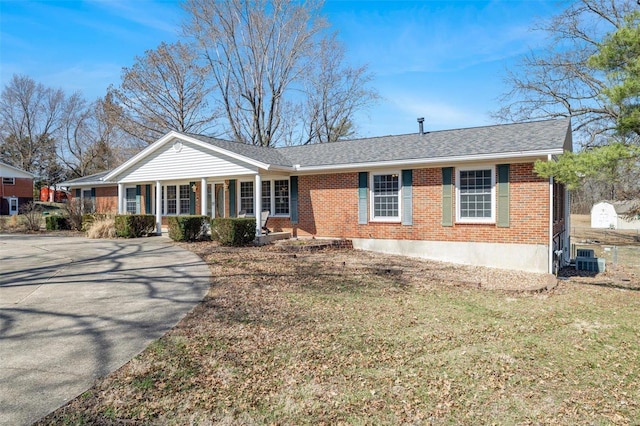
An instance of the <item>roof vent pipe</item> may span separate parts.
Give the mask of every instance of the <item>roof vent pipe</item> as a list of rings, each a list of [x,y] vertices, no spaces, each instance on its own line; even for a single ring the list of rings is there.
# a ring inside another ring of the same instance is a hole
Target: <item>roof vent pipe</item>
[[[421,117],[417,119],[417,121],[419,125],[419,134],[424,134],[424,129],[423,125],[424,121],[424,117]]]

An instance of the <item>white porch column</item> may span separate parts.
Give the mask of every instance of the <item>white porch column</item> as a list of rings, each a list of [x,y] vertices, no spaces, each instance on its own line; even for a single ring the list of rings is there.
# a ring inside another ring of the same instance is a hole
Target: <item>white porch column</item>
[[[162,229],[161,231],[162,199],[162,187],[160,181],[156,181],[155,185],[156,191],[156,205],[155,209],[156,223],[156,233],[161,236]]]
[[[119,214],[123,214],[123,206],[124,186],[122,183],[118,183],[117,193],[118,199],[118,207],[117,205],[118,210],[117,210]]]
[[[256,221],[256,236],[262,236],[261,219],[261,213],[262,209],[261,200],[261,177],[258,173],[255,177],[254,190],[255,197],[254,198],[254,210]]]
[[[207,179],[205,178],[201,178],[201,215],[206,216],[207,214]]]

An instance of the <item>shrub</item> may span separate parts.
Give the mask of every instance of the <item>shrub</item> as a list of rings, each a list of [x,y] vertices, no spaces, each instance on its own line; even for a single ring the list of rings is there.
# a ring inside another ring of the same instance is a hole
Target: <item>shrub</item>
[[[70,223],[67,217],[52,215],[54,216],[47,216],[45,219],[46,229],[49,231],[63,230],[67,230],[71,229]]]
[[[233,246],[239,246],[246,245],[254,241],[256,233],[256,222],[254,218],[216,218],[211,221],[211,237],[222,245]]]
[[[81,231],[83,223],[82,224],[83,216],[83,206],[79,198],[73,198],[65,203],[63,208],[64,212],[64,216],[68,218],[70,229]]]
[[[172,216],[168,217],[169,237],[175,241],[194,241],[204,239],[206,235],[208,216],[192,215],[184,215],[182,216]]]
[[[88,226],[87,233],[87,237],[92,239],[111,238],[115,238],[116,236],[115,221],[113,217],[103,217],[93,220],[92,223]]]
[[[118,237],[129,238],[136,238],[154,233],[156,228],[155,215],[150,215],[143,214],[139,215],[115,215],[114,221],[115,223],[115,232]]]
[[[17,215],[13,215],[9,217],[8,223],[8,227],[11,229],[16,229],[19,225],[18,217]]]
[[[86,213],[82,215],[82,230],[86,232],[90,229],[93,223],[98,220],[113,219],[113,214],[101,213]]]
[[[43,217],[42,212],[43,210],[41,206],[36,204],[32,202],[28,202],[20,207],[20,213],[24,219],[25,225],[28,231],[39,231],[42,225],[42,219]]]

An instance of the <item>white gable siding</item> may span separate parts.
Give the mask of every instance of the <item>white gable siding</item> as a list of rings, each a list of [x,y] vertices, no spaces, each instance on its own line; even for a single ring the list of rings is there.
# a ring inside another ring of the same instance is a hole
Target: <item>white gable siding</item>
[[[4,177],[25,178],[31,178],[34,176],[29,173],[25,171],[0,163],[0,177]]]
[[[219,154],[215,154],[196,145],[186,142],[182,142],[182,148],[177,153],[172,144],[168,143],[152,154],[138,163],[133,167],[124,171],[116,180],[123,183],[162,180],[182,180],[206,177],[224,177],[247,174],[253,174],[257,171],[247,164],[233,158]]]

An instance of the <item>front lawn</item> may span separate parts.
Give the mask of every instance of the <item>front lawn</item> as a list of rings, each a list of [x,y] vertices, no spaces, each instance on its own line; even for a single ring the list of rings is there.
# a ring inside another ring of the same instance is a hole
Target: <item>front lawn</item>
[[[562,281],[553,291],[540,293],[493,290],[450,265],[351,251],[335,251],[289,254],[262,248],[218,248],[209,242],[191,246],[210,264],[215,283],[205,301],[174,329],[125,366],[97,383],[94,387],[43,420],[43,424],[359,424],[640,424],[640,291]],[[448,280],[436,271],[449,270]]]

